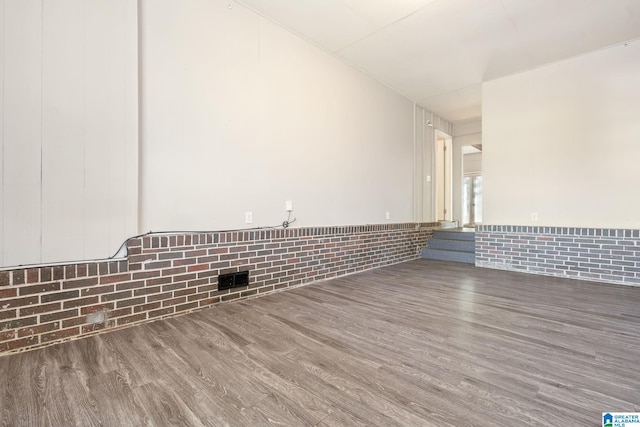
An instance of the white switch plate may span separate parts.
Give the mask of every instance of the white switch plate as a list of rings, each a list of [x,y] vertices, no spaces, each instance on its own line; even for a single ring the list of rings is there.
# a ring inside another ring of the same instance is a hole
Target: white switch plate
[[[531,221],[538,221],[538,214],[536,213],[531,213]]]
[[[245,222],[246,224],[250,224],[254,222],[253,221],[252,212],[247,211],[246,213],[245,211]]]
[[[293,209],[293,204],[291,200],[286,200],[285,204],[286,206],[286,211],[287,211],[291,212]]]
[[[426,176],[426,181],[429,182],[431,182],[431,176],[429,175]]]
[[[386,212],[385,218],[388,220],[390,219],[390,212]]]

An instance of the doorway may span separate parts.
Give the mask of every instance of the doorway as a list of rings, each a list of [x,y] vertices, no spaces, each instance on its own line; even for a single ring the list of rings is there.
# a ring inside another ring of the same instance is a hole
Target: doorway
[[[439,221],[451,221],[453,212],[452,193],[452,137],[436,129],[435,134],[435,161],[436,193],[435,202],[436,208],[436,219]]]
[[[476,224],[482,223],[482,175],[475,174],[464,175],[463,182],[463,227],[475,227]]]
[[[462,223],[464,227],[473,227],[478,224],[482,224],[482,196],[483,192],[482,163],[482,144],[462,146],[463,169],[462,194]]]

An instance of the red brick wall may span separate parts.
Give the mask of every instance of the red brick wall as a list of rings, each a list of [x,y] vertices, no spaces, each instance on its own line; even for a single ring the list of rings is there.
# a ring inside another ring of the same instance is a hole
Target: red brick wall
[[[402,224],[253,230],[246,231],[187,234],[159,234],[130,239],[127,243],[128,257],[123,260],[34,267],[0,271],[0,354],[24,350],[117,328],[177,315],[212,306],[220,302],[259,295],[290,287],[418,258],[434,228],[438,227],[437,223]],[[217,289],[218,274],[249,270],[250,281],[248,286],[221,291]],[[91,323],[87,315],[104,317],[104,321]]]

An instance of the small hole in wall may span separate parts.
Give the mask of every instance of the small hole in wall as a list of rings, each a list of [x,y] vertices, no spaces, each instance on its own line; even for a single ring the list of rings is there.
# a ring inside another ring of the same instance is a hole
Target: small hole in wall
[[[86,323],[93,324],[100,324],[105,322],[105,317],[106,319],[105,312],[103,311],[99,311],[88,314],[86,318]]]

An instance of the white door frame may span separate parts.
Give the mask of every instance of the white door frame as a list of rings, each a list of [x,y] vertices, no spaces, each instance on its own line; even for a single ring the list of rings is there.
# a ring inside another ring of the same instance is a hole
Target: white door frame
[[[434,152],[434,194],[434,212],[436,221],[444,220],[451,221],[453,217],[453,202],[452,198],[453,170],[453,139],[451,135],[436,129],[433,148]],[[439,153],[440,143],[445,149],[442,154]]]

